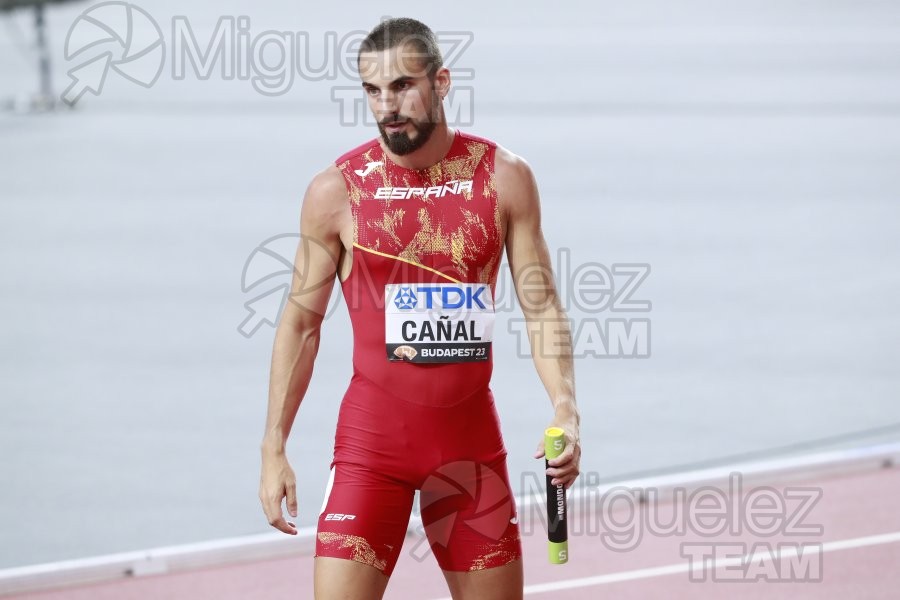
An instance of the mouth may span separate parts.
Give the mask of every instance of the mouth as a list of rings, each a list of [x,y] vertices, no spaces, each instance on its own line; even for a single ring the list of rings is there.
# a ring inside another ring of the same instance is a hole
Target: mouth
[[[392,122],[383,126],[386,132],[390,134],[396,134],[401,132],[407,126],[407,121],[402,121],[400,122]]]

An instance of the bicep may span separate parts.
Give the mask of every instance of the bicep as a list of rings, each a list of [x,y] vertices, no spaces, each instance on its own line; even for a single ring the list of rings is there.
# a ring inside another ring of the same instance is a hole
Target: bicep
[[[539,195],[535,179],[527,164],[519,159],[508,167],[505,178],[507,227],[506,242],[506,250],[516,292],[520,304],[526,316],[532,312],[545,309],[555,293],[555,287],[549,250],[541,226],[541,211]]]
[[[343,184],[341,179],[339,189],[333,179],[319,175],[313,180],[304,197],[300,220],[300,237],[294,261],[289,301],[285,307],[283,318],[302,322],[319,321],[324,317],[335,280],[342,250],[339,225]]]

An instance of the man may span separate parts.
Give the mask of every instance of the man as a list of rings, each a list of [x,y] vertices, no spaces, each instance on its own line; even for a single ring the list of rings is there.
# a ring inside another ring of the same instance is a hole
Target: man
[[[270,524],[284,533],[297,534],[281,512],[284,498],[290,515],[297,517],[296,480],[285,454],[285,444],[312,371],[324,315],[335,277],[339,279],[354,329],[353,376],[340,408],[330,480],[318,524],[314,582],[316,598],[381,599],[402,547],[416,488],[421,490],[420,507],[430,545],[455,599],[521,599],[523,580],[518,522],[510,495],[505,450],[490,389],[494,285],[505,246],[519,301],[528,322],[534,362],[555,411],[550,424],[565,429],[567,448],[547,472],[568,488],[579,475],[580,446],[569,328],[555,290],[548,251],[540,227],[539,197],[533,176],[525,161],[491,142],[447,127],[442,104],[452,83],[431,29],[412,19],[390,19],[377,26],[362,43],[358,61],[363,88],[382,135],[344,155],[313,179],[303,201],[293,291],[277,330],[273,354],[267,422],[262,449],[261,501]],[[489,489],[499,481],[505,496],[486,517],[472,495],[442,493],[440,489]],[[541,442],[534,458],[544,456]]]

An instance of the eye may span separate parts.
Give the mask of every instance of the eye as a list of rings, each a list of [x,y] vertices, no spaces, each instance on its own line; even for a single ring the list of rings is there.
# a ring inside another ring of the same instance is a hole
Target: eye
[[[366,93],[370,96],[374,96],[378,94],[379,91],[377,87],[372,86],[370,87],[366,87],[365,89]]]
[[[402,81],[397,84],[397,89],[401,91],[403,91],[408,90],[411,86],[411,82],[407,81]]]

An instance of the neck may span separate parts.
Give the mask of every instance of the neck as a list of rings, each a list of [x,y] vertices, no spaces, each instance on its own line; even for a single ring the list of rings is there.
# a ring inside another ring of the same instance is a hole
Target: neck
[[[426,169],[441,161],[447,155],[453,142],[455,134],[444,121],[436,127],[428,141],[420,148],[409,154],[403,155],[396,155],[385,146],[383,140],[379,139],[381,146],[392,162],[407,169],[420,170]]]

